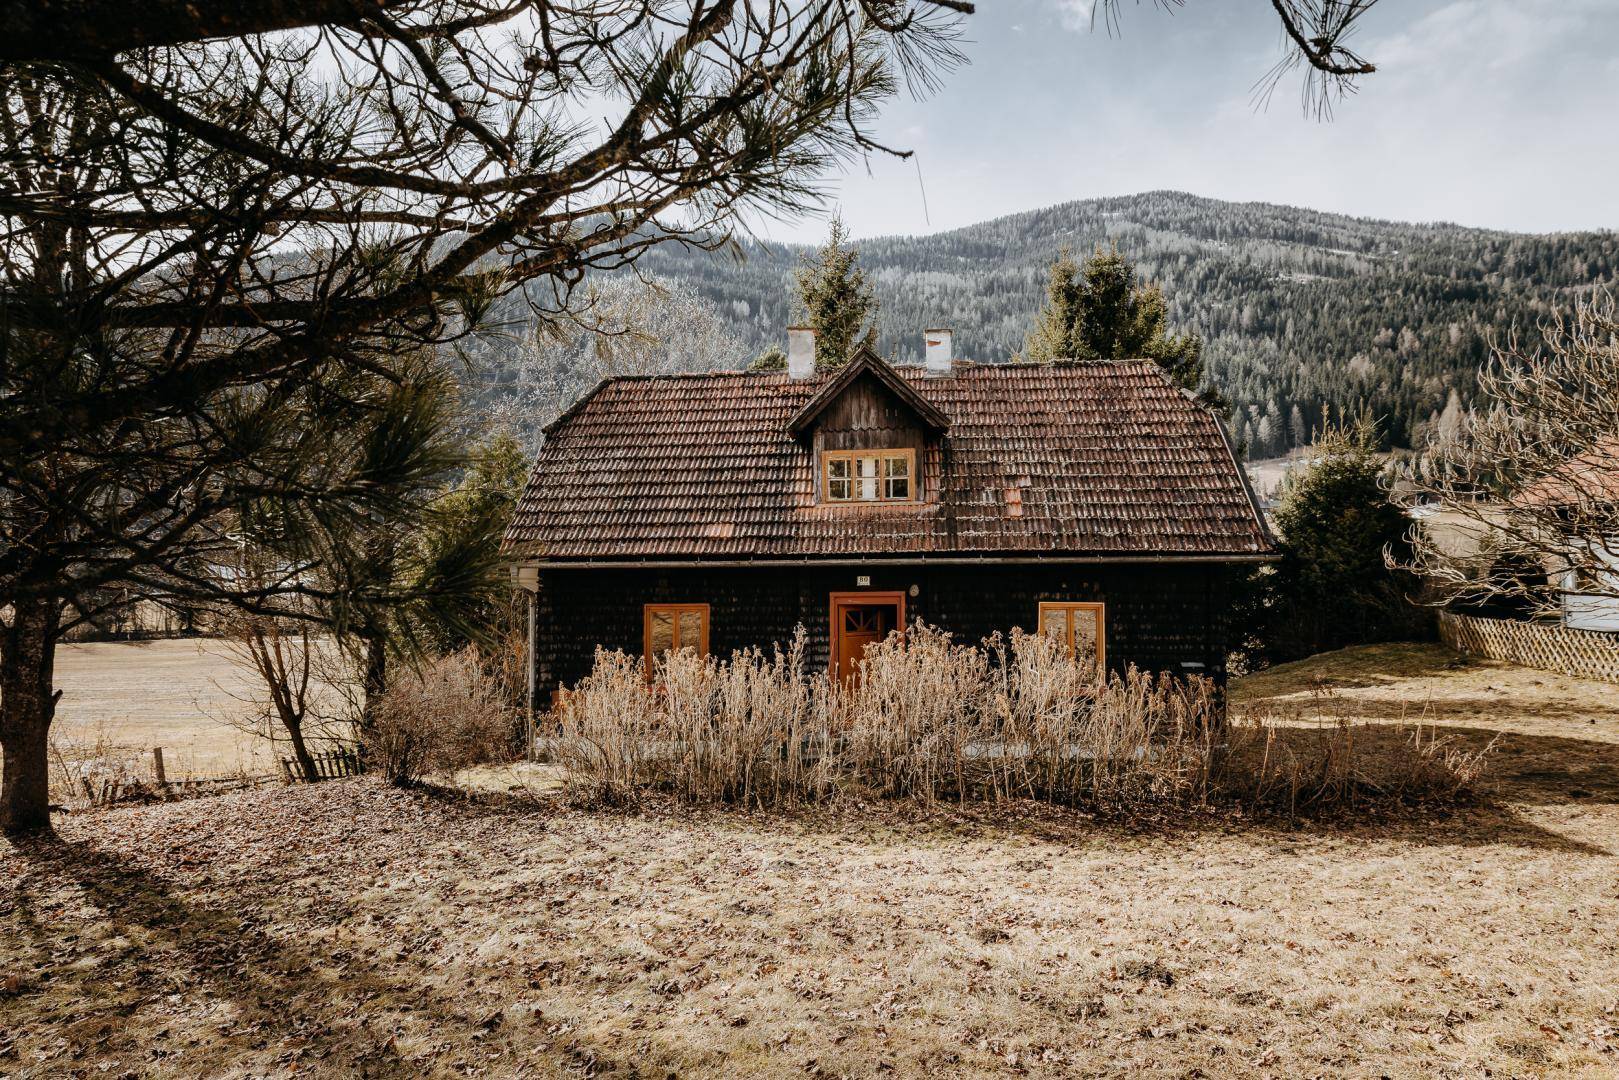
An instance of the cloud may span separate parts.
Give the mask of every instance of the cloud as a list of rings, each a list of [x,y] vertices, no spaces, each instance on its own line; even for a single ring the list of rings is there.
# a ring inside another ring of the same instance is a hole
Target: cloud
[[[1089,30],[1092,26],[1094,0],[1055,0],[1055,6],[1059,20],[1066,29],[1077,32]]]
[[[1458,0],[1429,13],[1403,30],[1368,44],[1363,50],[1381,69],[1431,79],[1438,75],[1476,71],[1501,72],[1552,57],[1595,36],[1600,40],[1599,17],[1613,15],[1611,0]]]

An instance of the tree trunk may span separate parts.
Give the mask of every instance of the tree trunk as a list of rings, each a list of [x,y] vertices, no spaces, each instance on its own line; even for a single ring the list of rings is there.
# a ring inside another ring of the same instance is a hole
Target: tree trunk
[[[53,692],[54,653],[59,614],[55,600],[25,600],[15,605],[10,624],[0,636],[0,753],[4,757],[0,786],[0,833],[10,836],[50,832],[48,744],[49,730],[59,692]]]
[[[367,633],[365,637],[365,657],[362,686],[364,696],[361,725],[364,729],[372,726],[379,702],[388,685],[388,671],[386,641],[381,633]]]
[[[291,647],[296,650],[295,659],[290,659],[288,640],[274,623],[250,623],[244,636],[253,665],[265,684],[275,714],[288,734],[300,773],[306,782],[316,782],[321,778],[303,737],[302,724],[308,709],[310,650],[314,647],[307,632],[301,632]]]
[[[306,745],[301,728],[301,720],[283,719],[292,745],[294,757],[306,782],[317,782],[320,776],[313,758]]]

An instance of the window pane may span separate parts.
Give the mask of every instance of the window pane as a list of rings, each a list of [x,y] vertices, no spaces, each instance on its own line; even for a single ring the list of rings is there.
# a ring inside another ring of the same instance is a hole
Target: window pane
[[[678,631],[677,648],[702,651],[702,612],[693,610],[680,612],[678,622]]]
[[[857,498],[864,501],[876,501],[879,496],[878,474],[879,460],[873,456],[864,456],[855,459],[857,476]]]
[[[908,501],[915,498],[914,459],[909,452],[878,451],[867,453],[831,455],[838,452],[828,452],[823,458],[824,498],[829,501]]]
[[[1046,606],[1041,611],[1041,633],[1045,635],[1055,637],[1066,645],[1068,641],[1068,611],[1064,608],[1053,606]]]
[[[909,457],[905,455],[891,455],[883,458],[884,498],[894,500],[903,500],[910,498],[909,467]]]
[[[666,610],[653,610],[649,617],[649,652],[651,657],[657,657],[674,648],[674,635],[675,625],[672,613]]]
[[[1094,662],[1097,655],[1098,633],[1098,612],[1094,609],[1078,609],[1073,612],[1073,631],[1074,653],[1076,659],[1082,659]]]

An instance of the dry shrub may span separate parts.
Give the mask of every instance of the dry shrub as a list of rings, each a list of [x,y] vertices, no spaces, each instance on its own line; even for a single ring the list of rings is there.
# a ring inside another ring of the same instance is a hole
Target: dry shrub
[[[1212,682],[1202,678],[1180,679],[1135,670],[1099,677],[1093,663],[1071,660],[1051,638],[1014,632],[1006,646],[996,637],[986,643],[999,659],[998,730],[1007,751],[1004,793],[1103,809],[1126,809],[1161,803],[1195,804],[1207,796],[1213,745],[1224,722]]]
[[[906,636],[895,634],[867,650],[859,682],[851,685],[832,684],[822,691],[841,737],[841,764],[859,786],[880,794],[931,799],[948,788],[960,796],[967,794],[969,765],[974,749],[993,731],[992,690],[987,653],[978,649],[956,647],[945,633],[919,625]]]
[[[1332,697],[1321,693],[1309,712],[1259,712],[1233,720],[1222,744],[1210,785],[1216,798],[1289,815],[1339,812],[1395,804],[1449,804],[1475,793],[1486,772],[1496,741],[1479,748],[1467,748],[1455,735],[1441,735],[1435,726],[1422,719],[1389,727],[1356,723],[1345,717],[1332,715]]]
[[[867,650],[860,681],[852,685],[806,673],[804,632],[783,651],[744,650],[725,660],[683,652],[658,663],[649,680],[640,660],[617,651],[598,651],[593,673],[563,697],[553,717],[553,747],[574,798],[587,803],[633,804],[644,792],[659,791],[690,801],[783,807],[847,793],[918,801],[1027,798],[1115,814],[1222,804],[1297,813],[1357,806],[1373,800],[1455,798],[1477,781],[1484,757],[1420,736],[1393,759],[1393,770],[1375,779],[1363,768],[1350,724],[1310,750],[1266,718],[1226,724],[1217,692],[1209,681],[1129,672],[1099,676],[1091,663],[1073,660],[1045,637],[1017,632],[973,647],[955,644],[947,633],[919,624]]]
[[[441,658],[397,680],[382,696],[371,722],[361,730],[361,746],[368,765],[381,771],[394,783],[413,783],[426,775],[489,762],[511,760],[517,749],[516,713],[498,676],[485,668],[475,650],[468,648]]]

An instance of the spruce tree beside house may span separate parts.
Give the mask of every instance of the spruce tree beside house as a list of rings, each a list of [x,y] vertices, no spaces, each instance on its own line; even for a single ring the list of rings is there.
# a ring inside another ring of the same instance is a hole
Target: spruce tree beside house
[[[848,243],[847,231],[840,217],[833,216],[828,241],[812,255],[806,255],[796,274],[799,298],[809,326],[815,331],[817,371],[833,371],[847,363],[857,346],[876,347],[875,320],[878,308],[874,289],[859,265],[858,251]]]
[[[1351,645],[1431,636],[1431,613],[1413,603],[1419,584],[1413,574],[1387,566],[1385,551],[1401,562],[1409,560],[1408,521],[1386,492],[1375,424],[1365,417],[1348,426],[1327,426],[1315,449],[1319,459],[1285,486],[1275,516],[1281,558],[1269,580],[1267,654],[1274,661],[1287,661]]]
[[[1138,282],[1134,266],[1114,248],[1096,250],[1081,266],[1065,248],[1051,266],[1045,303],[1027,337],[1021,359],[1028,361],[1151,359],[1164,369],[1181,389],[1196,391],[1203,379],[1202,341],[1196,334],[1170,334],[1167,325],[1167,305],[1158,285]]]

